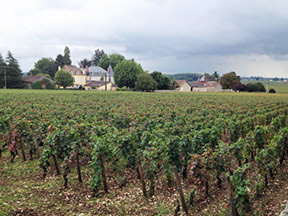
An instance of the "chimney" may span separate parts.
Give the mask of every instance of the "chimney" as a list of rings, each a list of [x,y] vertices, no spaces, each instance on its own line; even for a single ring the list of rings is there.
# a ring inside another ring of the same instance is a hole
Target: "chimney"
[[[86,73],[89,74],[89,70],[87,65],[86,68]]]

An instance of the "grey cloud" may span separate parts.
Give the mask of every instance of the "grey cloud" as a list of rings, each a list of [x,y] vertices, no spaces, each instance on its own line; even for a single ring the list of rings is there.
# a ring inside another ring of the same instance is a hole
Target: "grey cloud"
[[[144,69],[155,70],[163,70],[163,72],[207,72],[217,70],[237,70],[244,74],[252,73],[256,67],[259,72],[261,67],[277,69],[282,76],[285,72],[288,50],[288,30],[287,26],[288,16],[288,3],[283,0],[252,0],[219,0],[215,1],[205,0],[176,0],[124,0],[118,1],[112,0],[100,1],[86,0],[82,1],[72,0],[45,0],[37,2],[30,0],[25,3],[15,4],[15,0],[11,0],[8,4],[6,12],[13,8],[15,15],[5,12],[0,14],[1,20],[6,19],[7,23],[1,23],[0,28],[7,30],[0,33],[0,51],[3,55],[9,49],[18,57],[24,71],[31,69],[35,61],[42,57],[55,57],[59,53],[63,52],[64,46],[69,45],[74,64],[85,57],[90,58],[96,48],[104,49],[107,53],[118,52],[128,57],[140,61]]]

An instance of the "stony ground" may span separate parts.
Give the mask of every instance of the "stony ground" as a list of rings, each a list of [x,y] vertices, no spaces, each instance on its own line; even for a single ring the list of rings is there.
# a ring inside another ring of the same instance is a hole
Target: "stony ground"
[[[123,173],[127,180],[126,186],[120,188],[113,176],[108,176],[109,190],[109,194],[100,193],[99,197],[93,197],[88,188],[89,180],[89,169],[83,169],[83,174],[84,184],[78,184],[77,179],[76,170],[69,174],[69,185],[67,189],[63,189],[63,181],[61,176],[55,176],[54,170],[49,170],[48,176],[44,181],[42,178],[42,171],[39,167],[37,160],[23,162],[19,156],[13,164],[9,164],[9,155],[6,151],[1,159],[0,157],[0,216],[9,215],[37,216],[40,215],[77,215],[81,216],[92,215],[173,215],[177,205],[178,194],[175,188],[168,188],[166,184],[162,184],[162,179],[158,179],[156,185],[155,196],[147,199],[143,198],[142,194],[140,181],[137,180],[136,173],[132,170]],[[288,173],[287,167],[282,173],[279,172],[276,178],[269,184],[269,188],[265,190],[262,197],[256,199],[251,191],[252,210],[246,215],[278,215],[284,207],[287,201],[288,181],[287,179]],[[228,203],[226,195],[227,193],[224,183],[222,190],[212,186],[209,199],[202,194],[197,194],[194,206],[190,206],[189,215],[230,215]],[[189,189],[188,182],[184,182],[184,193],[188,194]],[[181,210],[177,215],[185,215]],[[253,175],[252,171],[249,175]]]

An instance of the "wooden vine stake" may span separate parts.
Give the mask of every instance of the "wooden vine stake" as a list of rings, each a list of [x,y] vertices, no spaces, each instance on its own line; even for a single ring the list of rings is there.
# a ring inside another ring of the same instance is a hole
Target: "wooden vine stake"
[[[60,175],[61,174],[60,169],[58,164],[57,159],[54,153],[52,156],[56,171],[57,175]]]
[[[146,199],[147,198],[147,194],[146,187],[144,179],[143,172],[141,164],[141,162],[139,162],[138,170],[139,170],[140,179],[142,186],[143,195]]]
[[[182,189],[181,180],[178,174],[177,168],[175,166],[174,168],[174,172],[176,180],[177,188],[179,193],[182,206],[183,209],[186,214],[188,214],[188,209],[186,205],[184,194]]]
[[[101,170],[102,176],[104,189],[105,193],[108,193],[107,176],[106,178],[105,160],[104,155],[102,155],[100,156]]]
[[[38,159],[41,157],[41,156],[38,143],[36,137],[33,137],[34,147],[35,145],[36,155]]]
[[[24,161],[28,160],[26,158],[24,147],[22,142],[20,140],[20,146],[23,158],[23,162]]]
[[[236,208],[234,201],[233,191],[233,187],[230,180],[230,176],[227,177],[228,187],[228,194],[230,202],[231,208],[231,215],[234,216],[239,216],[239,215]]]
[[[81,170],[79,156],[79,148],[80,147],[76,146],[76,159],[77,167],[78,179],[80,183],[82,183],[82,179]]]

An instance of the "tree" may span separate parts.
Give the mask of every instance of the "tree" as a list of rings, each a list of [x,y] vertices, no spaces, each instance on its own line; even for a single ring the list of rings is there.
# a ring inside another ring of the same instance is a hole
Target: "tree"
[[[52,79],[49,74],[46,74],[40,73],[36,75],[38,76],[42,76],[46,77],[50,79]]]
[[[56,62],[51,58],[41,58],[41,59],[37,61],[34,65],[34,70],[30,71],[31,73],[32,71],[32,75],[36,75],[41,73],[44,74],[49,74],[50,77],[54,78],[55,74],[57,70]]]
[[[178,86],[178,85],[175,79],[173,78],[171,81],[170,86],[171,84],[170,88],[173,90],[175,90]]]
[[[103,49],[101,51],[98,49],[97,49],[92,57],[91,61],[92,63],[92,65],[97,66],[99,65],[102,57],[105,53]]]
[[[276,90],[272,88],[270,90],[269,88],[269,93],[276,93]]]
[[[236,91],[242,92],[246,90],[246,86],[245,85],[240,83],[241,84],[238,84],[234,85],[234,86],[233,90]]]
[[[6,78],[7,88],[23,88],[22,78],[22,74],[18,61],[15,59],[10,51],[9,50],[6,59],[6,63],[4,66],[2,57],[2,66],[6,72]],[[5,84],[5,79],[4,82],[2,82],[0,83],[4,85],[0,87],[3,87]],[[2,74],[4,75],[4,73]],[[4,80],[4,76],[3,77]],[[2,77],[1,78],[2,80]]]
[[[145,73],[144,72],[140,64],[135,63],[137,62],[126,60],[124,60],[116,66],[114,72],[114,77],[116,85],[121,88],[121,87],[125,86],[130,88],[134,88],[135,86],[135,82],[137,81],[137,77],[141,74]]]
[[[166,74],[164,75],[170,78],[170,79],[181,80],[193,81],[197,81],[199,77],[202,77],[202,75],[195,73],[181,73],[177,74]]]
[[[256,82],[255,85],[258,92],[266,92],[266,89],[263,83],[259,82]]]
[[[71,65],[72,62],[70,56],[70,49],[66,46],[64,49],[64,54],[63,59],[64,65]]]
[[[0,54],[0,88],[3,88],[5,85],[5,75],[4,70],[6,70],[6,64],[3,58],[1,52]]]
[[[246,84],[246,91],[251,92],[266,92],[266,90],[263,84],[264,83],[258,82],[256,83],[250,83]]]
[[[118,64],[124,60],[125,60],[125,57],[119,54],[115,54],[117,53],[113,54],[112,54],[109,56],[106,54],[103,55],[99,64],[99,66],[105,69],[107,69],[109,66],[110,65],[112,66],[113,70],[116,68],[117,64]]]
[[[61,69],[65,64],[64,65],[64,60],[62,54],[58,54],[60,55],[57,55],[55,62],[56,62],[56,67],[58,68],[60,65]]]
[[[105,69],[107,69],[108,68],[110,63],[110,59],[108,55],[107,54],[103,54],[103,55],[99,64],[99,66]]]
[[[28,73],[29,76],[34,76],[39,74],[43,72],[39,69],[37,68],[33,68],[35,69],[31,69]]]
[[[171,81],[168,77],[164,75],[161,72],[155,71],[150,74],[155,81],[156,81],[157,85],[157,89],[163,89],[161,90],[168,89],[170,88]]]
[[[67,86],[72,86],[74,82],[74,78],[72,77],[71,73],[62,69],[58,71],[57,71],[55,75],[55,80],[57,85],[62,86],[63,86],[64,90]]]
[[[233,89],[235,85],[240,84],[240,76],[237,76],[235,72],[232,72],[224,74],[223,75],[220,79],[220,83],[223,89]]]
[[[213,77],[218,81],[220,76],[219,75],[216,70],[212,75],[212,77]]]
[[[83,68],[87,66],[90,67],[92,65],[92,61],[87,59],[88,58],[85,58],[78,63],[80,67],[84,67]]]
[[[150,91],[154,91],[156,88],[157,83],[156,82],[151,75],[144,73],[145,74],[140,74],[137,78],[137,80],[135,84],[135,90],[140,91],[145,91],[149,92]]]
[[[125,57],[119,54],[115,53],[113,54],[111,54],[110,57],[110,63],[113,69],[117,66],[117,64],[121,63],[124,59],[125,61]],[[106,70],[109,66],[108,64],[108,67],[105,67]]]

